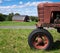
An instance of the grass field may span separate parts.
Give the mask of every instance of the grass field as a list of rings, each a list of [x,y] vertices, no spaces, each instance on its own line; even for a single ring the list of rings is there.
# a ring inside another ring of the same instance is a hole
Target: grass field
[[[49,30],[52,35],[53,33],[54,42],[55,42],[54,48],[50,51],[36,50],[30,49],[30,48],[28,44],[28,36],[32,30],[30,29],[0,29],[0,53],[60,53],[60,43],[58,44],[56,44],[56,41],[59,40],[60,40],[60,34],[55,31],[57,30]]]
[[[0,22],[0,26],[21,26],[19,25],[24,26],[32,26],[36,24],[36,22],[19,22],[7,21],[3,21],[5,22]]]

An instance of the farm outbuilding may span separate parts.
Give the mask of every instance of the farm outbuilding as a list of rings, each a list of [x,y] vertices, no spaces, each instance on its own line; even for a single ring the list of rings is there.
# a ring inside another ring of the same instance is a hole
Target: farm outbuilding
[[[29,16],[25,15],[15,15],[12,17],[12,21],[16,21],[23,22],[29,22],[30,21]]]

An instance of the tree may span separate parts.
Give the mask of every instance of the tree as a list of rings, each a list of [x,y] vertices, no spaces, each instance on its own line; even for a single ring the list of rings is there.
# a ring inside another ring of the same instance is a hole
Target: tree
[[[14,14],[17,15],[21,15],[18,13]]]
[[[14,13],[10,13],[7,17],[6,21],[7,20],[8,21],[12,21],[12,17],[14,16]]]
[[[34,16],[30,16],[30,19],[33,21],[37,22],[38,21],[38,17]]]
[[[0,13],[0,21],[4,21],[5,19],[4,15]]]

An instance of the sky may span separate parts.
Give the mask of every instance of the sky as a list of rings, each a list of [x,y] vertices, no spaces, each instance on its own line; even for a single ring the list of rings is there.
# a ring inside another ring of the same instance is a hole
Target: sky
[[[0,13],[7,14],[12,13],[16,14],[14,13],[20,13],[18,14],[25,15],[34,16],[38,16],[37,10],[37,6],[38,4],[44,2],[42,3],[49,2],[60,2],[60,0],[0,0]]]

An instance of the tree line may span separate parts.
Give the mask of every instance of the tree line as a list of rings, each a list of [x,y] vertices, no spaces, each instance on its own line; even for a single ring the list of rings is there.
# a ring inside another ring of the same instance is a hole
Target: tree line
[[[0,13],[0,21],[12,21],[12,17],[15,15],[21,15],[19,13],[13,14],[15,13],[10,13],[7,15]],[[38,21],[38,17],[34,16],[29,16],[30,20],[33,21],[37,22]]]

